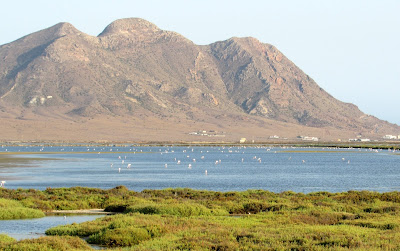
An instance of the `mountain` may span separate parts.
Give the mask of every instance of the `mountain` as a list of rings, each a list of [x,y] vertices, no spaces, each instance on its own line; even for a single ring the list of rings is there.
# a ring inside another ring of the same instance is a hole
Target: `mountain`
[[[400,134],[400,127],[362,113],[355,105],[338,101],[322,89],[306,74],[272,45],[262,43],[254,38],[233,38],[200,47],[178,33],[159,29],[156,25],[142,19],[130,18],[117,20],[107,26],[101,34],[96,37],[85,34],[68,23],[60,23],[0,47],[0,118],[5,126],[0,138],[4,140],[57,140],[80,141],[116,140],[120,141],[209,140],[214,139],[188,135],[193,131],[204,130],[225,136],[224,140],[235,140],[241,137],[263,140],[272,135],[293,138],[299,135],[314,135],[328,140],[359,135],[378,138],[385,134]]]

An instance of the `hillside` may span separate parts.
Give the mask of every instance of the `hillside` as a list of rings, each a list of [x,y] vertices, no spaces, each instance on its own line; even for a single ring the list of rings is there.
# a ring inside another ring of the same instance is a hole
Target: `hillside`
[[[0,140],[46,140],[91,141],[105,140],[118,141],[167,141],[220,140],[222,138],[190,136],[189,132],[201,130],[213,131],[225,136],[222,140],[238,140],[241,136],[263,141],[271,135],[293,138],[299,135],[312,135],[327,140],[354,137],[359,134],[367,137],[378,138],[385,134],[400,134],[400,127],[362,113],[355,105],[338,101],[322,89],[306,74],[272,45],[262,43],[254,38],[233,38],[204,46],[199,46],[177,33],[160,29],[153,24],[141,19],[131,18],[117,20],[106,27],[102,33],[96,37],[85,34],[68,23],[60,23],[0,47],[0,116],[4,129],[0,134]]]

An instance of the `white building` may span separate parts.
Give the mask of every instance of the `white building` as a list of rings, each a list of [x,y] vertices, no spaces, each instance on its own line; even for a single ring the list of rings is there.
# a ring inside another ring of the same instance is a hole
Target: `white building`
[[[319,139],[317,137],[303,136],[302,139],[304,141],[318,141]]]
[[[383,140],[384,139],[388,140],[397,139],[397,136],[393,135],[387,135],[383,136]]]

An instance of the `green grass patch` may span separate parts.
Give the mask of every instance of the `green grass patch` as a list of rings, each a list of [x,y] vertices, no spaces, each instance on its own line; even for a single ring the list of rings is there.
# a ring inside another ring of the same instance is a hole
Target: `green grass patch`
[[[24,207],[20,202],[7,199],[1,199],[0,197],[0,220],[20,219],[33,218],[40,218],[45,216],[45,214],[41,211],[36,209],[28,208]]]
[[[0,246],[4,244],[10,244],[15,242],[17,241],[13,238],[9,236],[4,234],[0,234]]]
[[[34,251],[38,250],[43,251],[76,250],[92,250],[92,248],[83,240],[77,237],[63,236],[65,237],[52,236],[47,237],[41,237],[37,239],[27,239],[12,243],[0,243],[0,249],[6,251],[11,250],[9,251],[19,250],[30,251]]]

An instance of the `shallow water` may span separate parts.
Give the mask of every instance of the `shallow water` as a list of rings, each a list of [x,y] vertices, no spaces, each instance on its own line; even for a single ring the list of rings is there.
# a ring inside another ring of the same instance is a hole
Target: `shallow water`
[[[66,187],[81,186],[108,189],[121,185],[137,191],[145,189],[161,189],[171,187],[186,187],[205,190],[222,191],[256,189],[263,189],[275,192],[287,191],[304,192],[322,191],[337,192],[352,190],[370,190],[382,192],[400,190],[400,156],[386,150],[378,151],[366,149],[289,148],[245,147],[118,147],[28,147],[0,147],[0,152],[19,153],[13,158],[31,158],[30,162],[7,163],[0,167],[0,180],[6,180],[6,188],[32,188],[44,190],[48,187]],[[42,154],[45,152],[52,152],[52,154]]]
[[[35,219],[8,220],[0,220],[0,234],[6,234],[18,240],[24,239],[28,239],[37,238],[45,235],[45,231],[50,228],[60,225],[65,225],[75,223],[79,223],[87,221],[91,221],[95,219],[100,217],[104,217],[104,215],[77,215],[73,216],[66,216],[66,218],[63,216],[49,216],[41,218]]]

